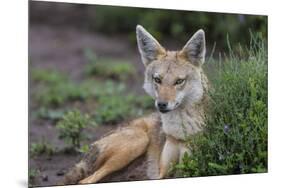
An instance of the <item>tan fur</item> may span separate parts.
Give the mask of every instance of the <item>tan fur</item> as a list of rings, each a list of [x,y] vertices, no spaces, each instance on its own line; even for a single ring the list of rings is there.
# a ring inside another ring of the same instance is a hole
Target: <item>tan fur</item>
[[[141,26],[137,26],[137,38],[139,50],[144,64],[146,68],[145,73],[144,89],[151,97],[155,99],[156,104],[160,101],[167,101],[167,111],[160,113],[154,113],[145,117],[137,119],[129,123],[129,125],[108,135],[93,143],[90,150],[84,157],[64,178],[61,184],[88,183],[93,183],[97,182],[107,175],[126,166],[135,159],[145,153],[147,154],[147,174],[150,179],[155,179],[164,178],[167,174],[170,165],[177,163],[181,161],[185,153],[191,154],[190,149],[186,144],[185,140],[190,136],[202,131],[204,127],[204,109],[207,99],[208,81],[201,67],[204,62],[205,56],[205,36],[203,30],[198,30],[180,51],[169,51],[165,49]],[[155,76],[162,81],[159,83],[154,80]],[[179,79],[183,81],[176,84]]]

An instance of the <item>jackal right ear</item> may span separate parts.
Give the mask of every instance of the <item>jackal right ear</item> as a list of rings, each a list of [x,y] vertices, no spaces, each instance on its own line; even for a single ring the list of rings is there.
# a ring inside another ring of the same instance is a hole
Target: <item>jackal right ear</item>
[[[137,25],[136,29],[137,41],[139,51],[141,55],[142,60],[145,66],[146,66],[154,60],[156,60],[159,56],[164,55],[165,55],[166,51],[152,35],[144,29],[141,25]]]
[[[201,29],[197,31],[186,44],[180,52],[180,56],[187,59],[193,64],[199,66],[203,64],[205,60],[206,47],[205,36],[204,31]]]

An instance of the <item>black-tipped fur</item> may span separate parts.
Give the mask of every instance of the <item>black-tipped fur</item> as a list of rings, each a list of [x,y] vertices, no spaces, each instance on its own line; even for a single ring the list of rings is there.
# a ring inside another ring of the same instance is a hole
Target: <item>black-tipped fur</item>
[[[64,177],[62,181],[58,183],[58,185],[77,184],[81,179],[85,178],[95,171],[95,170],[97,167],[97,166],[96,162],[100,152],[99,151],[98,147],[94,144],[92,144],[88,152],[83,156],[82,160],[71,169],[70,170]]]

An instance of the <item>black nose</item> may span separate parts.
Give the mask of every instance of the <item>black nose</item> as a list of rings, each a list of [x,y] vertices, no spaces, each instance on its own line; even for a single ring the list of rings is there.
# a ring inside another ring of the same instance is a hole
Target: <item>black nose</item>
[[[160,111],[161,110],[166,110],[166,109],[168,105],[168,103],[166,102],[158,102],[157,105]]]

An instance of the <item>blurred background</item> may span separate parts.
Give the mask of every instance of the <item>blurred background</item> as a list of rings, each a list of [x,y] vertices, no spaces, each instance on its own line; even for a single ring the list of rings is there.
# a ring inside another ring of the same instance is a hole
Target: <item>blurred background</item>
[[[125,37],[135,47],[135,27],[138,23],[146,27],[156,38],[164,43],[172,41],[177,44],[183,44],[197,29],[202,28],[206,31],[208,44],[211,45],[216,42],[218,48],[223,50],[227,47],[226,40],[226,36],[229,35],[230,41],[234,44],[239,43],[242,45],[248,43],[250,38],[249,31],[260,33],[265,39],[267,35],[267,17],[265,16],[234,14],[212,13],[203,12],[181,11],[170,10],[152,9],[109,6],[74,4],[48,3],[35,2],[30,5],[32,10],[30,19],[31,23],[47,23],[53,26],[70,26],[78,28],[81,30],[92,32],[97,32],[112,36],[121,35]]]
[[[136,24],[141,24],[166,48],[172,50],[181,49],[194,32],[201,28],[205,30],[207,43],[207,61],[209,56],[218,58],[229,50],[231,44],[232,52],[243,56],[242,46],[250,45],[251,32],[267,41],[267,16],[229,14],[170,10],[104,6],[48,2],[30,1],[29,12],[29,108],[30,112],[29,125],[29,181],[29,185],[54,185],[61,178],[68,168],[72,166],[87,149],[87,145],[109,131],[123,125],[119,123],[144,115],[154,110],[154,103],[143,91],[142,86],[144,69],[137,49],[135,31]],[[143,159],[138,159],[127,168],[104,179],[103,181],[125,181],[146,179]]]

